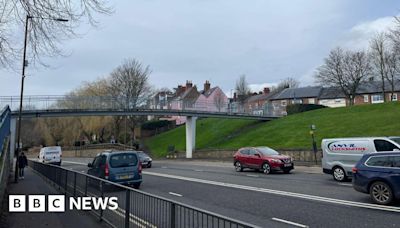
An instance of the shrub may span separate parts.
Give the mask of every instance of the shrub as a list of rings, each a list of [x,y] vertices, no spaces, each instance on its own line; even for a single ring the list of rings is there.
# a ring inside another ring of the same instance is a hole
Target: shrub
[[[170,123],[170,121],[166,120],[157,120],[153,121],[149,121],[142,124],[141,128],[144,130],[156,130],[156,129],[164,127],[169,125]]]
[[[287,108],[287,114],[289,115],[293,114],[298,113],[309,111],[324,108],[326,108],[326,106],[314,104],[295,104],[291,105],[288,105]]]

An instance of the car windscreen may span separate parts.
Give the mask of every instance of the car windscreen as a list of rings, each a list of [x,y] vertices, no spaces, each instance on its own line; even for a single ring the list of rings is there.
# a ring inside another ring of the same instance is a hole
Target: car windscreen
[[[138,153],[139,157],[142,158],[148,158],[149,156],[147,154],[143,153]]]
[[[400,137],[390,137],[390,139],[400,145]]]
[[[110,166],[113,168],[123,167],[136,166],[138,161],[137,160],[137,156],[134,154],[115,154],[117,155],[112,155],[110,158]]]
[[[280,154],[276,151],[270,148],[266,147],[259,147],[258,146],[257,151],[263,154],[264,155],[278,155]]]

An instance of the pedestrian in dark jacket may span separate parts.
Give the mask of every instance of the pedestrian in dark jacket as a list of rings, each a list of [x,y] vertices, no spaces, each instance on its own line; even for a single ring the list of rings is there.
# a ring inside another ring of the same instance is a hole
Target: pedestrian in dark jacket
[[[27,158],[23,152],[18,156],[18,157],[17,161],[19,170],[19,177],[20,179],[24,179],[24,169],[27,165],[28,164],[27,162]]]

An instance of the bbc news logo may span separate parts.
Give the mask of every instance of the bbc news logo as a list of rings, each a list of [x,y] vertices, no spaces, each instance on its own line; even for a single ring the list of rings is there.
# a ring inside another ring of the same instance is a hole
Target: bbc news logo
[[[107,210],[116,210],[118,207],[118,197],[105,197],[101,198],[97,197],[69,197],[67,203],[65,195],[48,195],[46,200],[46,195],[9,195],[9,212],[47,212],[65,212],[66,209],[73,210]]]

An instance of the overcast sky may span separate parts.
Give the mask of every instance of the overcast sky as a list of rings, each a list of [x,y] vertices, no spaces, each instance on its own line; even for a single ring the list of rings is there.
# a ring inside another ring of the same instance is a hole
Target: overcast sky
[[[89,28],[84,25],[80,29],[84,34],[82,38],[65,41],[64,49],[70,56],[47,60],[52,68],[27,68],[25,95],[61,95],[79,86],[82,81],[92,81],[109,73],[126,58],[135,58],[152,68],[150,82],[155,88],[167,87],[172,88],[190,79],[202,89],[205,80],[209,80],[213,86],[218,85],[229,94],[240,74],[245,74],[249,82],[256,91],[265,85],[274,84],[287,77],[293,77],[300,80],[302,86],[313,85],[313,73],[333,47],[340,46],[351,48],[366,48],[369,36],[392,25],[394,15],[399,14],[400,0],[277,0],[273,1],[259,0],[121,0],[113,2],[115,13],[110,16],[98,16],[99,28]],[[20,88],[20,71],[16,72],[0,70],[0,96],[18,95]]]

